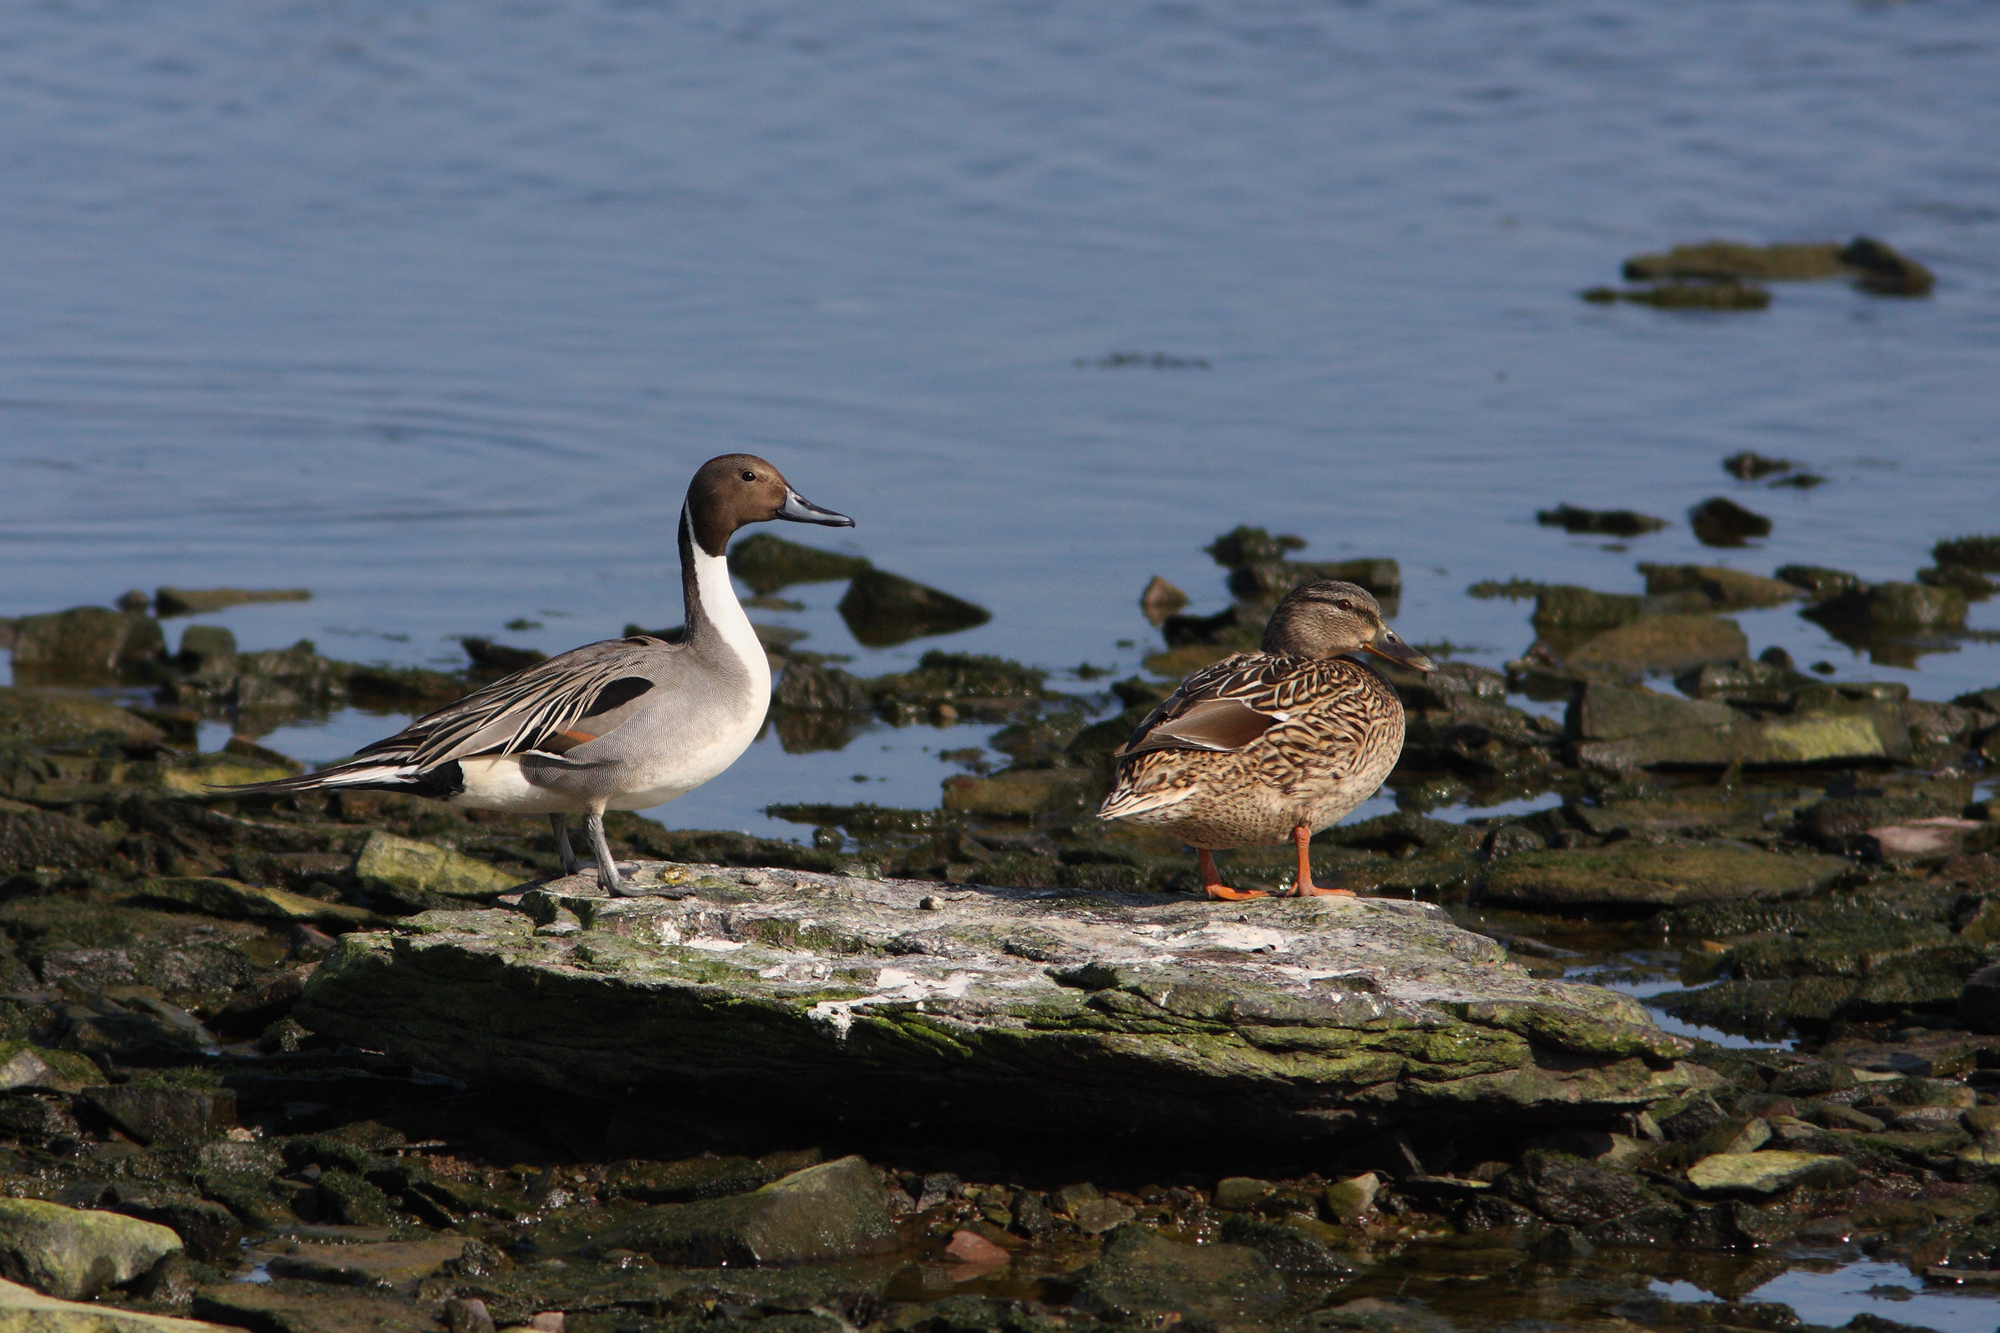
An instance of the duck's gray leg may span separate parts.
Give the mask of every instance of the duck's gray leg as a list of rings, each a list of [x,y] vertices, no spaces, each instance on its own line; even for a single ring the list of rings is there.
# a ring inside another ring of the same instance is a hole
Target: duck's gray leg
[[[604,827],[602,811],[593,811],[586,815],[585,824],[597,858],[598,882],[600,887],[615,896],[625,895],[626,891],[609,848]]]
[[[567,834],[566,815],[559,813],[552,813],[549,817],[554,833],[556,848],[562,873],[565,877],[576,874],[577,869],[577,860]]]

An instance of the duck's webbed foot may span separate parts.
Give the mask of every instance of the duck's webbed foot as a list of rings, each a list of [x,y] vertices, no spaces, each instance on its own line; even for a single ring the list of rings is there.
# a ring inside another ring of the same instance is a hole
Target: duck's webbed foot
[[[1198,849],[1198,858],[1207,897],[1218,900],[1239,901],[1267,897],[1265,892],[1258,890],[1234,890],[1222,884],[1211,852],[1206,849]]]

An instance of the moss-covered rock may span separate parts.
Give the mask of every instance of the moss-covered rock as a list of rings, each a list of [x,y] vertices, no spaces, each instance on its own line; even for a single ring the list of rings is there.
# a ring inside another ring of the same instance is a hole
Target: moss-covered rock
[[[1650,845],[1626,840],[1601,848],[1516,853],[1494,863],[1485,878],[1484,893],[1487,901],[1559,911],[1591,907],[1656,908],[1725,899],[1776,899],[1807,894],[1825,885],[1847,868],[1839,858],[1811,855],[1786,855],[1743,846]]]
[[[127,743],[159,742],[164,737],[159,728],[129,711],[86,693],[71,690],[0,687],[0,742],[32,747],[59,746],[99,740]]]
[[[107,1288],[123,1286],[148,1272],[158,1261],[183,1249],[181,1240],[169,1228],[112,1213],[81,1210],[38,1200],[0,1198],[0,1276],[29,1285],[51,1296],[67,1300],[86,1299]]]
[[[1455,929],[1437,909],[1406,901],[1314,899],[1230,905],[996,889],[948,891],[920,883],[698,868],[634,875],[669,897],[601,898],[586,876],[547,887],[522,905],[568,905],[582,932],[538,933],[535,919],[505,911],[424,913],[397,934],[350,935],[314,977],[294,1016],[314,1030],[365,1040],[424,1066],[480,1083],[532,1083],[621,1100],[632,1095],[755,1117],[782,1103],[786,1115],[962,1125],[983,1131],[1037,1134],[1049,1125],[1135,1124],[1169,1137],[1252,1118],[1268,1137],[1317,1138],[1389,1115],[1405,1123],[1472,1112],[1519,1121],[1558,1107],[1582,1119],[1648,1103],[1701,1077],[1675,1061],[1682,1044],[1651,1028],[1637,1003],[1603,990],[1535,979],[1506,961],[1499,944]],[[777,1094],[804,1079],[817,1089],[810,1108]]]
[[[517,885],[518,878],[475,859],[445,848],[378,830],[371,833],[354,861],[353,876],[365,887],[409,907],[422,907],[453,900],[487,900]]]
[[[1625,672],[1677,672],[1706,663],[1739,659],[1748,654],[1748,641],[1735,620],[1708,615],[1666,614],[1641,617],[1590,637],[1562,655],[1568,665],[1583,668],[1602,668]]]

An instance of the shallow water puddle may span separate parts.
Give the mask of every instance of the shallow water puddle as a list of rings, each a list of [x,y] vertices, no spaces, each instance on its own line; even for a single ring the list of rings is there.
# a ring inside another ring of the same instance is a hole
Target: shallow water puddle
[[[1678,980],[1636,981],[1597,980],[1593,983],[1630,996],[1643,1003],[1656,1025],[1668,1032],[1694,1040],[1706,1041],[1717,1045],[1742,1049],[1794,1049],[1797,1044],[1793,1038],[1776,1042],[1756,1040],[1705,1025],[1692,1024],[1675,1017],[1649,1001],[1661,996],[1681,993],[1692,989]],[[1594,981],[1588,974],[1579,973],[1566,979],[1582,981]]]
[[[1930,1328],[1940,1333],[1991,1333],[2000,1322],[2000,1293],[1973,1287],[1953,1289],[1913,1277],[1903,1265],[1863,1260],[1828,1269],[1798,1268],[1775,1277],[1740,1299],[1753,1302],[1776,1302],[1790,1307],[1806,1324],[1839,1326],[1864,1313],[1899,1323]],[[1655,1279],[1649,1285],[1653,1294],[1678,1302],[1709,1302],[1714,1297],[1692,1282]]]

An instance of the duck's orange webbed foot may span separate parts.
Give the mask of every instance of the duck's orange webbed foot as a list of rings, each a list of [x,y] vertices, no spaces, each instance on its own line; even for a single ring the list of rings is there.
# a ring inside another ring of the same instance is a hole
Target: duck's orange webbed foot
[[[1293,896],[1358,896],[1350,889],[1320,887],[1313,882],[1309,856],[1310,828],[1303,826],[1294,829],[1293,838],[1297,849],[1298,861],[1298,872]]]
[[[1211,853],[1205,849],[1198,849],[1198,857],[1206,894],[1210,899],[1238,901],[1267,897],[1265,892],[1257,890],[1234,890],[1222,884]]]

